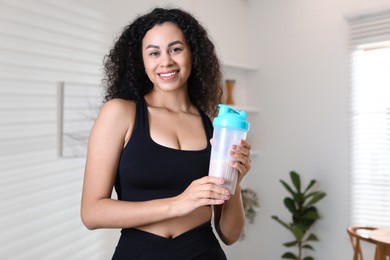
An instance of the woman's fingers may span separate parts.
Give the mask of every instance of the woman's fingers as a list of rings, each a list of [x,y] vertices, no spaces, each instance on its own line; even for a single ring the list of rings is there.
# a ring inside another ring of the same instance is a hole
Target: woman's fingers
[[[224,179],[222,178],[217,177],[213,176],[207,176],[203,177],[194,181],[195,183],[204,184],[215,184],[219,185],[224,183]]]
[[[214,205],[223,204],[225,201],[230,199],[230,195],[229,191],[225,188],[220,185],[224,183],[224,179],[211,176],[206,176],[192,182],[187,188],[179,197],[182,202],[183,207],[190,211],[198,207],[206,205]]]
[[[229,191],[225,188],[220,185],[226,181],[222,178],[220,178],[212,176],[206,176],[202,178],[197,180],[199,188],[199,195],[204,198],[217,198],[227,199],[230,195]]]
[[[237,153],[241,154],[245,156],[250,157],[250,155],[251,145],[245,140],[241,140],[239,145],[233,145],[233,151]]]
[[[237,169],[239,173],[239,180],[240,180],[248,173],[251,168],[251,162],[250,155],[251,145],[245,140],[241,140],[240,144],[238,145],[233,145],[231,153],[231,155],[235,160],[236,161],[232,161],[231,166]]]

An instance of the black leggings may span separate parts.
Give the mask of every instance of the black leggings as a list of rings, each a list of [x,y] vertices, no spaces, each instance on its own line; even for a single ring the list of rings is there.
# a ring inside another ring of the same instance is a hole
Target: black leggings
[[[114,254],[112,260],[128,260],[132,259],[143,260],[185,260],[189,259],[198,260],[226,260],[227,258],[213,232],[210,221],[171,239],[160,236],[147,232],[136,229],[123,229],[122,233]]]

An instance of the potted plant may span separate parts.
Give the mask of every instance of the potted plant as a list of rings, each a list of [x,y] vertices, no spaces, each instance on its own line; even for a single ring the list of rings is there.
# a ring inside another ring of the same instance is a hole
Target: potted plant
[[[292,170],[290,174],[291,181],[293,185],[291,186],[284,181],[280,180],[281,183],[290,194],[290,196],[284,199],[284,204],[291,214],[293,219],[288,223],[280,219],[276,215],[271,217],[291,232],[295,240],[282,244],[287,247],[297,247],[297,255],[292,252],[287,252],[282,255],[282,259],[310,260],[315,259],[310,256],[303,257],[303,250],[307,249],[310,250],[314,250],[310,242],[318,241],[317,236],[313,233],[309,232],[310,229],[316,221],[320,218],[317,209],[314,205],[326,196],[326,193],[319,191],[312,191],[313,186],[316,184],[316,180],[311,180],[308,186],[302,191],[300,175]]]
[[[257,210],[259,207],[259,201],[257,193],[253,190],[249,188],[244,188],[246,189],[241,189],[241,192],[245,216],[248,220],[250,224],[253,224],[256,216]],[[241,240],[245,240],[245,233],[244,230],[241,236]]]
[[[257,212],[257,208],[259,208],[259,203],[257,193],[253,190],[249,188],[246,188],[241,190],[242,197],[245,214],[245,216],[249,221],[249,223],[254,223],[254,220]]]

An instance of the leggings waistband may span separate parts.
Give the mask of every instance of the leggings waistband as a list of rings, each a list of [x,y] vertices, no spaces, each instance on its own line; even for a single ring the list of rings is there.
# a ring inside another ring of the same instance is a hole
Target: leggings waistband
[[[226,258],[212,229],[210,221],[188,231],[174,238],[167,238],[147,232],[133,228],[127,229],[123,229],[119,242],[114,255],[113,260],[138,259],[138,260],[167,259],[171,260],[178,259],[182,260],[187,259],[202,259],[201,256],[210,252],[217,253],[223,257],[205,258],[203,259],[226,259]]]

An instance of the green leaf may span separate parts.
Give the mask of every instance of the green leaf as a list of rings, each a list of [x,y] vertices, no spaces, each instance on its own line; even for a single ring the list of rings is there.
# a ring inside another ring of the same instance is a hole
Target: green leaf
[[[311,250],[315,250],[314,249],[311,245],[307,244],[306,244],[301,247],[303,248]]]
[[[272,216],[271,218],[275,220],[281,224],[281,225],[290,230],[290,226],[288,224],[281,220],[276,216]]]
[[[296,191],[295,193],[293,190],[285,181],[281,180],[280,181],[285,188],[292,196],[293,197],[297,196],[296,195]]]
[[[290,224],[290,225],[285,222],[281,220],[276,216],[272,216],[272,220],[273,219],[279,223],[287,229],[293,234],[297,241],[301,241],[303,236],[304,236],[304,232],[298,226],[294,224]]]
[[[293,171],[290,172],[290,177],[298,193],[301,193],[301,183],[299,174]]]
[[[318,239],[316,235],[312,233],[311,233],[305,241],[318,241]]]
[[[303,224],[299,223],[294,223],[294,225],[298,228],[304,233],[310,228],[310,225]]]
[[[303,206],[304,202],[304,198],[303,194],[300,193],[296,195],[294,199],[295,199],[297,206],[298,204],[298,209],[299,209],[303,208],[304,204]]]
[[[317,194],[304,206],[308,207],[316,203],[327,195],[326,194],[325,192],[318,192],[318,194]]]
[[[299,241],[295,240],[296,241],[287,242],[283,244],[285,247],[291,247],[297,245]]]
[[[310,210],[306,212],[302,217],[304,219],[309,219],[314,220],[319,219],[319,216],[317,210]]]
[[[303,259],[304,260],[314,260],[314,258],[310,256],[308,256]]]
[[[311,197],[319,193],[319,191],[314,191],[310,193],[309,193],[305,195],[304,196],[305,201],[306,200]]]
[[[299,228],[300,227],[294,224],[291,224],[289,230],[290,228],[290,230],[294,235],[296,239],[296,240],[301,241],[304,235],[304,231],[303,230]]]
[[[296,255],[290,252],[286,252],[288,253],[284,253],[281,257],[281,258],[286,259],[293,259],[297,260],[298,258]]]
[[[304,192],[303,191],[304,195],[316,182],[316,180],[311,180],[309,184],[306,188]]]
[[[289,211],[293,214],[295,214],[297,211],[294,200],[288,197],[287,196],[284,200],[284,204]]]

